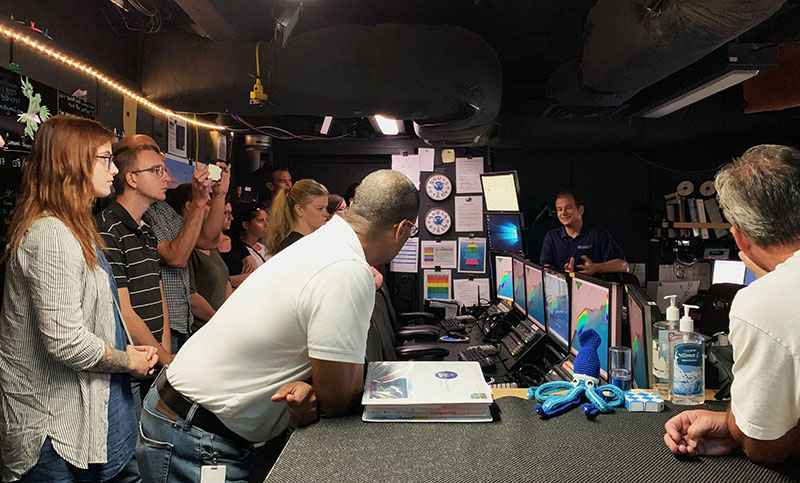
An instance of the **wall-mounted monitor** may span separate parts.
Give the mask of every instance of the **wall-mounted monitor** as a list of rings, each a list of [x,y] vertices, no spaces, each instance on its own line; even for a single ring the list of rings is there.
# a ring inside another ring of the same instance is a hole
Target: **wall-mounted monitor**
[[[525,252],[525,246],[523,242],[523,218],[521,213],[491,213],[486,215],[487,227],[487,235],[489,248],[494,251],[504,252],[521,253]]]
[[[526,295],[524,261],[517,258],[513,258],[512,268],[513,276],[513,299],[514,307],[524,315],[527,314],[527,304]]]
[[[527,317],[532,322],[541,330],[546,331],[545,304],[543,278],[543,272],[541,267],[530,262],[526,262],[525,267],[525,281],[527,304]]]
[[[618,285],[612,284],[579,274],[575,274],[572,278],[570,294],[571,304],[570,317],[571,340],[571,352],[577,355],[581,347],[579,335],[582,330],[590,328],[595,330],[600,336],[601,344],[597,351],[600,361],[600,374],[602,378],[607,379],[608,364],[608,348],[620,342],[619,332],[621,316],[621,299]]]
[[[570,323],[570,308],[568,276],[563,273],[548,269],[545,269],[543,278],[545,302],[545,316],[547,327],[548,335],[565,350],[569,351]]]
[[[519,185],[517,171],[508,171],[504,172],[493,172],[480,174],[485,206],[487,212],[519,212]]]
[[[497,298],[502,300],[513,301],[513,259],[511,256],[498,254],[494,258],[495,280],[495,293]]]

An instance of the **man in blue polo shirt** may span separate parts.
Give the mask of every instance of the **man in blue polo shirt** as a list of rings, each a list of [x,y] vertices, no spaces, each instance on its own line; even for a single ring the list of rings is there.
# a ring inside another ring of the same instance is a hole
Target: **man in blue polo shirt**
[[[569,190],[557,193],[555,205],[558,217],[564,227],[551,230],[544,237],[540,260],[541,265],[549,265],[570,272],[575,271],[589,275],[605,273],[627,272],[628,266],[623,253],[609,232],[602,227],[585,225],[583,221],[584,206],[581,198],[576,192]]]

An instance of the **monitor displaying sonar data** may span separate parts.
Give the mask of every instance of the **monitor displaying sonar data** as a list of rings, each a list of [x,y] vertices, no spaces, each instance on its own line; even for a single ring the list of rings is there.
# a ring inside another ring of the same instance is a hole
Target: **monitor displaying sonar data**
[[[545,315],[548,332],[553,339],[566,350],[569,346],[569,330],[570,316],[569,289],[566,275],[562,273],[546,270],[544,276]]]
[[[589,328],[593,329],[600,335],[601,343],[598,352],[601,368],[601,376],[606,377],[608,365],[608,354],[610,335],[609,315],[610,311],[610,288],[604,285],[599,281],[590,281],[588,277],[575,276],[572,280],[571,303],[571,326],[572,330],[571,347],[573,354],[577,354],[581,347],[578,335],[581,331]]]
[[[504,255],[495,255],[495,272],[496,294],[497,298],[509,301],[513,301],[513,294],[512,265],[513,261],[512,257]]]
[[[544,299],[542,275],[542,270],[536,266],[525,264],[525,282],[527,302],[527,314],[529,319],[542,330],[546,330]]]
[[[513,261],[513,289],[514,293],[513,300],[515,308],[524,314],[526,314],[527,309],[525,280],[524,261],[515,258]]]
[[[632,296],[629,296],[629,301],[633,302],[628,304],[628,316],[630,336],[630,341],[632,352],[632,366],[633,372],[632,377],[636,388],[648,388],[648,378],[647,365],[645,357],[646,355],[644,323],[644,311],[637,301],[634,301]]]

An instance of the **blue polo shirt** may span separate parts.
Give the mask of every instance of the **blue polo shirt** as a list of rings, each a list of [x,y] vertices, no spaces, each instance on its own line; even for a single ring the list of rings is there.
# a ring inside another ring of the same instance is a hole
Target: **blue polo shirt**
[[[543,265],[549,264],[561,271],[571,257],[575,257],[575,265],[582,264],[581,256],[586,254],[593,263],[601,263],[616,259],[625,260],[624,254],[609,232],[600,226],[592,226],[584,224],[579,234],[574,239],[567,234],[564,226],[548,231],[544,238],[539,262]]]

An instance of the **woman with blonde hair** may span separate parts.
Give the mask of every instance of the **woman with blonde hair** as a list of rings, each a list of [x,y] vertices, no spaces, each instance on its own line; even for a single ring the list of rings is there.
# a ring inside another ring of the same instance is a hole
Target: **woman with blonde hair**
[[[328,191],[323,185],[311,179],[304,179],[297,182],[290,188],[282,188],[274,198],[270,213],[270,222],[266,237],[266,246],[268,254],[275,255],[301,238],[313,232],[325,224],[328,218],[327,206],[328,202]]]
[[[96,198],[109,196],[114,175],[118,172],[111,153],[112,133],[95,121],[61,114],[47,120],[39,127],[22,178],[17,204],[9,229],[5,284],[0,323],[0,441],[2,448],[2,479],[28,481],[106,481],[116,478],[128,480],[139,479],[135,464],[130,464],[137,440],[137,425],[128,375],[143,376],[151,373],[157,360],[154,347],[126,345],[126,333],[118,310],[117,289],[90,211]]]

